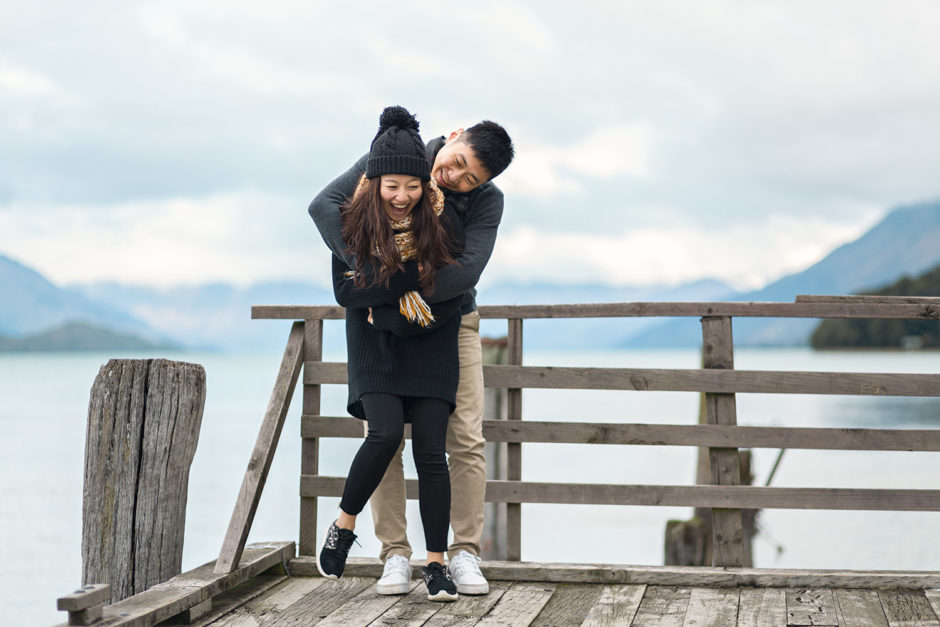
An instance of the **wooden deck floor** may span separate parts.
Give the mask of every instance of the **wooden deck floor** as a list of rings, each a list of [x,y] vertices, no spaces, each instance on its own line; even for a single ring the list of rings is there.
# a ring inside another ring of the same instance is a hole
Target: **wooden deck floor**
[[[415,578],[410,594],[399,596],[380,596],[374,592],[375,577],[355,574],[376,569],[359,567],[338,582],[317,577],[260,574],[214,600],[212,612],[193,624],[212,627],[262,625],[334,625],[457,626],[484,625],[527,626],[597,625],[650,626],[753,626],[826,625],[844,627],[903,626],[940,626],[940,590],[889,588],[724,587],[676,585],[502,581],[491,580],[491,594],[484,596],[463,596],[455,603],[428,602],[423,582]],[[541,578],[550,579],[552,574],[546,570]],[[297,570],[310,572],[301,564]]]

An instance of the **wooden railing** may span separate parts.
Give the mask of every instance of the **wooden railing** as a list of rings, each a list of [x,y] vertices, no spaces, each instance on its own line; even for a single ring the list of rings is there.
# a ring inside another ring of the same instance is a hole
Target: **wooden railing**
[[[740,486],[739,448],[819,449],[889,451],[940,451],[940,428],[923,430],[750,427],[737,426],[735,393],[940,396],[940,374],[910,374],[734,370],[733,359],[732,317],[940,319],[940,298],[806,296],[793,303],[630,303],[480,307],[481,317],[508,320],[508,365],[484,365],[485,386],[507,390],[507,420],[486,420],[483,427],[486,440],[508,444],[507,476],[487,482],[486,501],[507,503],[507,559],[521,559],[521,503],[687,506],[712,509],[713,557],[717,566],[741,566],[745,560],[741,510],[759,508],[940,511],[940,489],[798,488]],[[634,317],[701,317],[703,340],[703,369],[648,369],[522,366],[523,320],[541,318]],[[710,485],[669,485],[575,484],[522,481],[521,444],[537,442],[689,446],[709,448]],[[346,364],[321,361],[323,320],[344,318],[339,306],[254,306],[252,318],[302,320],[303,387],[300,532],[298,550],[301,555],[314,555],[318,496],[341,496],[345,478],[318,474],[319,439],[337,437],[362,438],[362,425],[356,418],[320,416],[320,385],[346,383]],[[670,425],[537,421],[523,418],[521,396],[525,388],[685,391],[704,393],[707,424]],[[269,409],[246,478],[219,563],[236,564],[267,470],[290,394],[284,391],[297,376],[296,352],[301,323],[295,323]],[[417,480],[408,480],[408,498],[417,498]]]

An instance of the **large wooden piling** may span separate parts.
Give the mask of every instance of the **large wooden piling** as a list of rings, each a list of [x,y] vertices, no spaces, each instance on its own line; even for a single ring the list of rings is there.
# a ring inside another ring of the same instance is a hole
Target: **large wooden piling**
[[[124,360],[112,359],[100,369],[92,388],[89,405],[85,453],[82,554],[82,584],[110,584],[112,602],[141,592],[180,573],[181,568],[189,469],[194,456],[205,403],[205,372],[201,365],[157,359]]]

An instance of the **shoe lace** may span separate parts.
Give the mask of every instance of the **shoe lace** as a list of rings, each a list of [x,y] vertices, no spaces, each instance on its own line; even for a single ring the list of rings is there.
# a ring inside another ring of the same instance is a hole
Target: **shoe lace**
[[[464,572],[469,571],[475,574],[483,576],[477,564],[482,561],[480,557],[464,552],[462,552],[450,561],[450,569],[457,577]]]
[[[405,556],[393,555],[386,561],[382,576],[394,573],[399,573],[407,575],[410,574],[410,564]]]
[[[356,540],[357,536],[349,530],[337,528],[337,532],[332,539],[336,549],[337,550],[342,552],[347,555],[351,547],[354,542],[358,544]]]
[[[444,566],[436,562],[432,562],[431,564],[425,567],[425,577],[426,581],[429,581],[437,579],[441,579],[450,580],[449,572],[444,567]]]

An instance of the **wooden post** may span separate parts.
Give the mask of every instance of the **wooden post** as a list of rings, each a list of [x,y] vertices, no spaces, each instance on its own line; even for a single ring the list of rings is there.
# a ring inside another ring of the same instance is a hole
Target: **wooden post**
[[[481,557],[485,560],[502,560],[506,554],[506,503],[486,502],[485,507],[485,523],[483,535],[481,539]],[[485,446],[487,465],[487,479],[499,479],[507,477],[506,444],[499,442],[487,442]],[[484,390],[484,420],[506,420],[506,395],[502,388],[491,387]],[[506,337],[496,338],[485,338],[481,338],[484,364],[506,364],[508,341]]]
[[[713,566],[744,566],[749,560],[744,541],[741,509],[712,508],[712,556]],[[731,317],[703,317],[701,321],[703,332],[703,359],[705,368],[733,369],[733,345]],[[710,483],[714,485],[741,485],[741,473],[739,456],[736,448],[716,448],[709,448]],[[734,394],[705,393],[706,420],[708,424],[723,425],[736,425],[736,402]]]
[[[301,497],[300,502],[298,554],[311,556],[316,554],[318,503],[317,497]],[[304,325],[304,362],[322,361],[323,319],[307,319]],[[319,438],[304,438],[301,445],[301,475],[317,475],[318,471]],[[304,384],[302,394],[302,415],[319,415],[321,408],[321,385]]]
[[[507,503],[506,509],[507,515],[507,554],[506,559],[510,561],[521,561],[521,503]],[[522,365],[523,319],[508,319],[508,365]],[[521,443],[508,443],[507,448],[507,480],[512,481],[522,481],[522,456]],[[507,420],[522,420],[522,388],[507,388]]]
[[[189,470],[195,453],[205,403],[205,372],[201,365],[157,359],[128,360],[113,359],[101,368],[91,389],[85,449],[82,554],[82,584],[110,584],[110,599],[114,602],[143,591],[180,573],[181,569]]]

